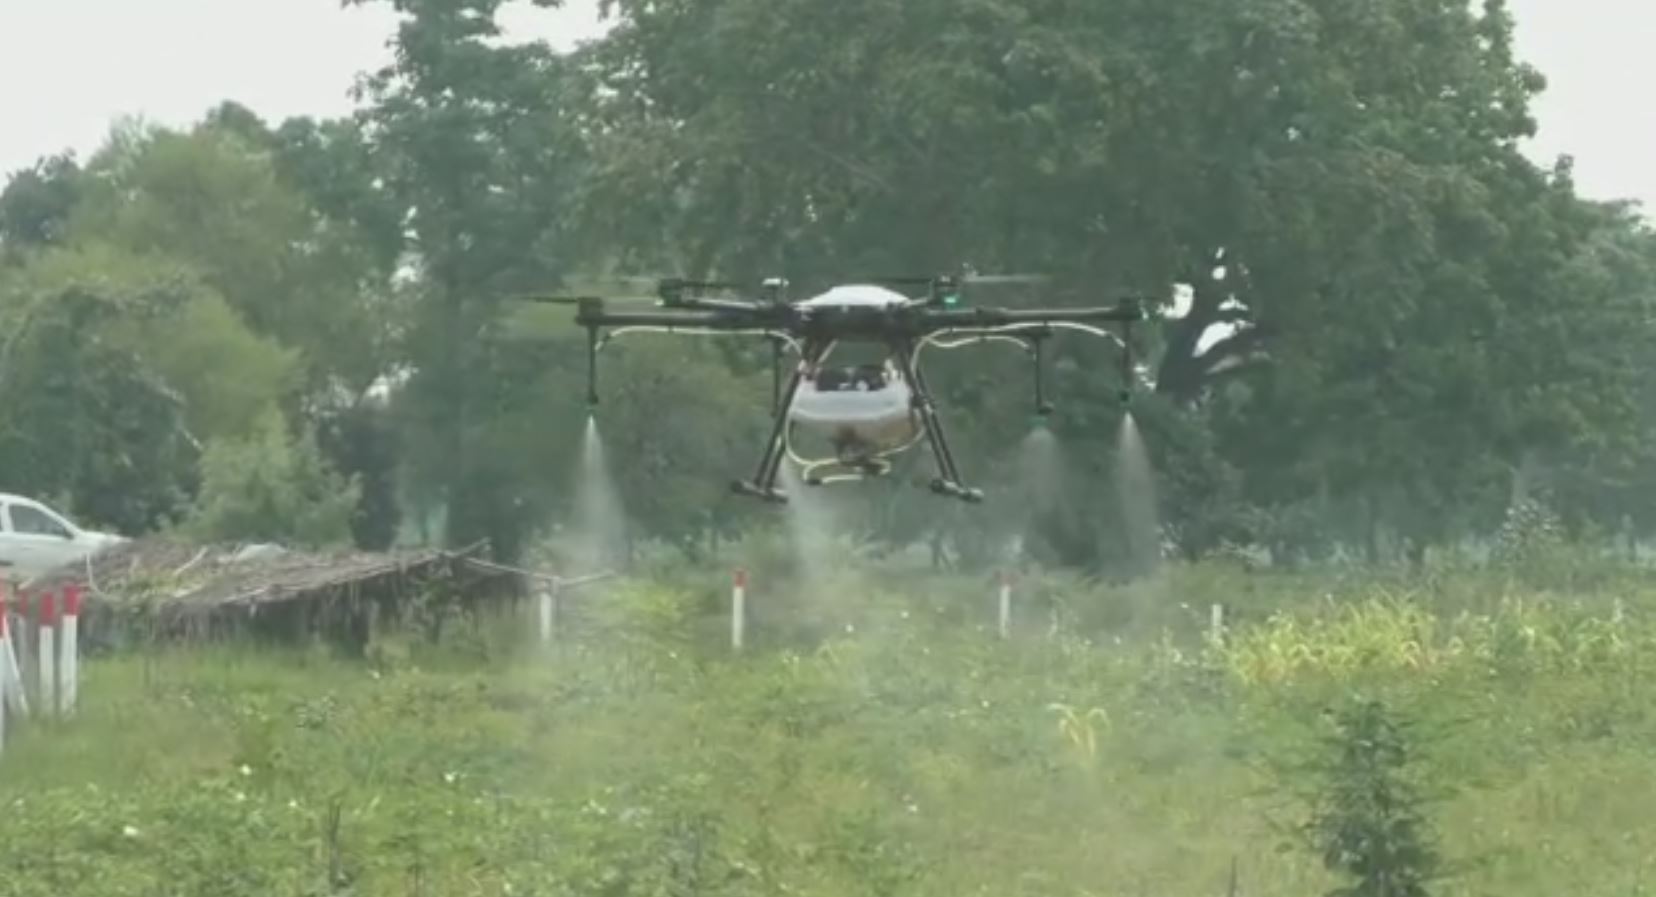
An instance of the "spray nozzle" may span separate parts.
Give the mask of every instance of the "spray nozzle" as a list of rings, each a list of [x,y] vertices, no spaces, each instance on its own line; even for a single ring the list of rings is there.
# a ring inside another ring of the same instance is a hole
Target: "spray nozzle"
[[[588,387],[587,400],[590,414],[591,409],[595,409],[599,402],[597,386],[597,355],[600,343],[600,336],[596,327],[588,327]]]

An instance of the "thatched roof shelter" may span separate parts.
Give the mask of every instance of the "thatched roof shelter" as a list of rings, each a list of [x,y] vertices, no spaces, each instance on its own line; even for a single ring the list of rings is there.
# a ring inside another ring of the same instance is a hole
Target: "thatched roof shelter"
[[[80,586],[83,596],[82,625],[93,642],[126,641],[134,623],[141,624],[151,638],[250,630],[289,639],[318,635],[360,646],[377,617],[400,612],[407,599],[439,588],[446,597],[467,601],[483,594],[520,593],[520,584],[511,572],[473,561],[477,550],[454,552],[431,549],[389,553],[350,551],[304,552],[273,545],[200,544],[161,537],[122,543],[81,562],[40,577],[28,585],[28,592],[57,591],[71,582]]]

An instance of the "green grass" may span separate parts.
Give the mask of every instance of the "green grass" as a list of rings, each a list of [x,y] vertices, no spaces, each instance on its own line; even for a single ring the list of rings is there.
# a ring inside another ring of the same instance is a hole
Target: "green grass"
[[[1224,895],[1234,869],[1240,894],[1320,895],[1338,884],[1292,835],[1305,816],[1307,780],[1295,773],[1327,726],[1325,710],[1355,695],[1379,697],[1422,729],[1419,769],[1443,798],[1427,811],[1453,875],[1436,886],[1438,895],[1638,895],[1656,890],[1656,792],[1655,593],[1626,578],[1562,596],[1523,591],[1508,580],[1469,575],[1407,582],[1264,576],[1201,568],[1126,590],[1069,582],[1053,588],[1088,631],[1050,641],[1033,611],[1010,644],[989,637],[992,604],[981,582],[909,581],[754,597],[766,620],[752,652],[732,659],[721,643],[719,580],[687,590],[637,584],[585,599],[566,640],[549,655],[522,643],[523,620],[457,628],[442,647],[388,639],[361,665],[318,654],[210,647],[89,663],[77,720],[22,730],[0,758],[0,892],[9,895],[875,895]],[[1201,641],[1202,606],[1223,599],[1247,621],[1222,647]]]

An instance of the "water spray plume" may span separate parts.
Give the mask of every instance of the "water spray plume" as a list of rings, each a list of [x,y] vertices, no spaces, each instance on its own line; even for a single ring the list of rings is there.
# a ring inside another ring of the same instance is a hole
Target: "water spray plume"
[[[830,580],[834,561],[834,517],[822,487],[812,487],[805,484],[790,464],[784,464],[779,471],[779,480],[788,497],[785,507],[789,534],[793,547],[800,586],[809,592],[821,589]]]
[[[582,454],[576,480],[575,557],[571,560],[582,569],[573,572],[594,572],[616,568],[625,555],[626,527],[624,512],[617,488],[609,472],[602,440],[595,416],[589,414],[584,432]]]
[[[1018,452],[1018,470],[1024,492],[1031,500],[1034,510],[1042,512],[1053,510],[1062,498],[1063,462],[1060,444],[1057,435],[1048,427],[1043,425],[1032,428],[1020,444]]]
[[[1042,419],[1040,425],[1033,427],[1019,443],[1015,457],[1017,493],[1021,498],[1024,520],[1020,530],[1012,533],[1004,550],[1008,562],[1017,565],[1028,561],[1026,538],[1044,530],[1065,507],[1064,488],[1066,465],[1058,435]]]
[[[1161,532],[1154,471],[1134,416],[1129,410],[1122,418],[1117,451],[1117,487],[1122,501],[1122,517],[1126,532],[1129,554],[1135,573],[1152,573],[1159,565],[1161,550]]]

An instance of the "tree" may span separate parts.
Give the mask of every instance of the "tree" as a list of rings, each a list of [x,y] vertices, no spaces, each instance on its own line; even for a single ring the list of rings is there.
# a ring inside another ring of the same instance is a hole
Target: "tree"
[[[1361,507],[1369,543],[1381,522],[1405,536],[1417,558],[1425,545],[1498,520],[1500,484],[1525,447],[1560,453],[1624,427],[1627,366],[1570,350],[1606,335],[1593,321],[1609,298],[1583,253],[1601,229],[1565,179],[1526,162],[1516,145],[1534,130],[1527,104],[1545,81],[1515,58],[1506,4],[1362,4],[1339,0],[1108,4],[1017,0],[836,4],[831,11],[803,0],[616,0],[617,28],[586,57],[596,80],[594,221],[642,243],[641,258],[674,258],[691,273],[746,277],[779,271],[802,283],[886,270],[935,270],[969,262],[979,267],[1058,272],[1057,298],[1098,299],[1097,284],[1127,285],[1166,305],[1181,284],[1190,289],[1189,307],[1148,338],[1157,392],[1212,437],[1208,480],[1236,470],[1243,496],[1260,507]],[[1093,458],[1108,453],[1119,417],[1100,411],[1073,432]],[[1086,396],[1106,396],[1113,371],[1079,349],[1093,373]],[[1627,358],[1624,337],[1604,357]]]
[[[352,402],[389,369],[396,315],[388,315],[386,274],[355,223],[322,216],[301,188],[282,179],[270,138],[248,136],[253,124],[238,118],[232,128],[222,115],[190,133],[150,130],[128,132],[98,152],[88,164],[90,185],[72,214],[70,239],[109,243],[143,253],[158,253],[194,265],[204,283],[222,297],[253,332],[300,352],[303,377],[298,394],[313,404],[333,404],[339,392]]]
[[[163,260],[137,258],[103,248],[53,250],[30,259],[29,265],[0,275],[0,320],[7,335],[0,350],[0,488],[25,494],[63,498],[71,512],[93,524],[137,534],[174,519],[193,492],[199,446],[186,425],[187,401],[161,374],[154,355],[124,336],[128,323],[140,319],[167,319],[189,300],[194,286],[188,274]]]
[[[199,538],[209,540],[282,543],[315,548],[348,544],[351,538],[351,522],[358,500],[358,484],[337,474],[324,460],[309,431],[293,435],[280,414],[272,410],[263,415],[248,438],[217,441],[209,445],[202,462],[202,487],[185,526]]]
[[[408,344],[413,371],[404,408],[412,427],[409,463],[416,479],[434,486],[446,509],[446,540],[453,545],[468,544],[495,531],[494,551],[507,553],[522,539],[509,483],[497,482],[479,448],[500,420],[485,409],[507,384],[486,382],[488,361],[480,340],[507,293],[549,287],[571,262],[560,241],[566,208],[582,174],[582,143],[564,102],[561,61],[543,46],[495,46],[497,0],[396,0],[394,6],[405,15],[396,39],[397,61],[370,78],[360,124],[401,219],[409,222],[406,248],[420,272]]]
[[[64,153],[42,160],[32,167],[11,174],[0,194],[0,263],[9,257],[15,262],[25,250],[36,249],[60,243],[64,238],[70,212],[79,200],[82,187],[81,171],[72,154]]]

